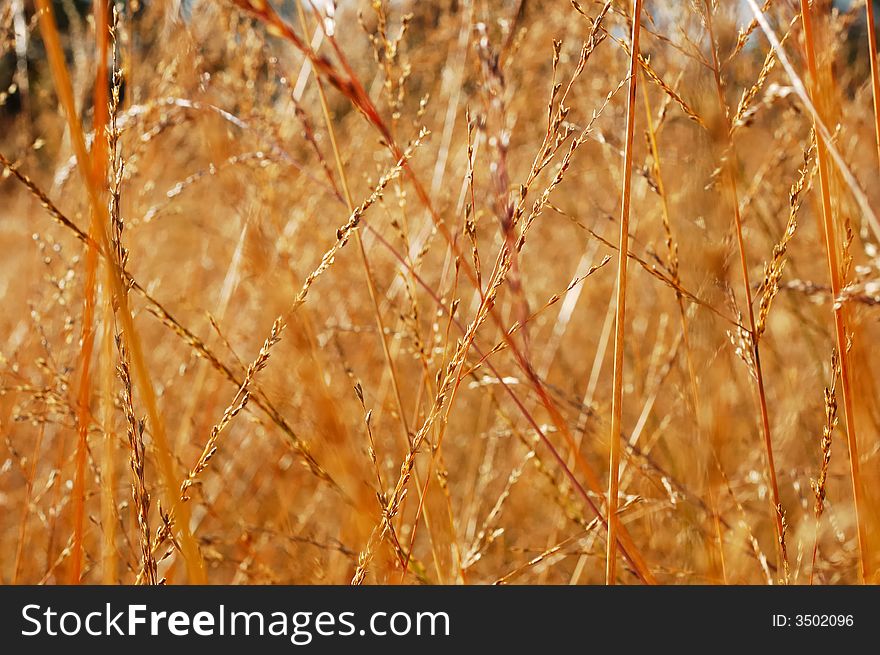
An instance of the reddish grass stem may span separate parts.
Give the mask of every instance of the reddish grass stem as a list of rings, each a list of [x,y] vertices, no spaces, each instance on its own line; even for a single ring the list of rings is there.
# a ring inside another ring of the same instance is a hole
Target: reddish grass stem
[[[618,501],[620,468],[622,399],[625,333],[628,250],[635,114],[641,10],[643,0],[633,0],[631,45],[630,50],[629,84],[623,175],[618,254],[617,287],[612,398],[612,416],[611,420],[607,517],[608,523],[608,533],[606,557],[606,584],[613,585],[616,579],[617,536],[619,532]]]
[[[177,501],[174,464],[163,422],[159,413],[155,392],[145,361],[142,344],[135,328],[128,301],[127,288],[119,262],[111,261],[107,269],[107,283],[119,305],[118,317],[126,344],[130,353],[135,384],[146,407],[163,484],[171,502],[165,505],[176,512],[179,540],[188,571],[190,582],[198,584],[206,581],[204,566],[198,547],[190,531],[188,506]],[[95,178],[91,157],[87,149],[82,127],[77,115],[73,91],[50,0],[37,0],[37,7],[40,14],[40,27],[59,100],[64,110],[79,170],[85,184],[91,211],[97,221],[100,249],[112,256],[107,228],[109,221],[108,209],[101,200],[99,181]],[[98,249],[94,239],[89,239],[88,243],[98,256]]]
[[[873,0],[866,0],[867,35],[868,41],[868,52],[870,59],[870,65],[875,126],[875,137],[878,154],[878,163],[880,163],[880,61],[878,58],[875,21],[873,4]]]
[[[817,131],[817,149],[825,246],[831,282],[834,323],[837,347],[840,360],[840,371],[847,439],[850,458],[851,477],[859,551],[859,575],[862,582],[870,578],[870,569],[866,551],[866,527],[862,520],[864,503],[856,429],[847,341],[847,330],[845,306],[840,300],[842,287],[841,273],[838,256],[838,243],[831,198],[831,184],[828,149],[825,137]],[[813,103],[820,114],[827,103],[822,91],[819,79],[811,8],[808,0],[801,0],[801,8],[807,66],[812,83],[811,95]]]
[[[91,385],[91,361],[94,350],[94,330],[97,275],[99,262],[97,247],[89,246],[86,254],[82,325],[82,342],[80,352],[80,374],[78,382],[76,411],[78,437],[73,492],[74,534],[69,575],[69,583],[78,584],[82,574],[83,547],[85,516],[85,482],[88,445],[88,431],[91,420],[90,411]],[[108,76],[107,57],[109,41],[109,14],[107,0],[98,0],[94,5],[96,40],[96,56],[97,66],[94,93],[94,127],[95,137],[91,154],[94,181],[103,181],[106,161],[106,141],[103,137],[108,120]],[[92,210],[89,232],[90,236],[95,242],[102,227],[98,213]],[[101,194],[105,190],[101,184]]]

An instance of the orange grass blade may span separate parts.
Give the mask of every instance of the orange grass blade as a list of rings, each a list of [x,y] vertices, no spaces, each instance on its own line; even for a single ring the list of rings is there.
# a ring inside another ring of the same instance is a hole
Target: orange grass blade
[[[880,60],[878,60],[876,33],[873,0],[866,0],[867,33],[868,37],[868,51],[870,59],[870,64],[875,125],[875,136],[878,153],[878,163],[880,163]]]
[[[82,321],[82,343],[80,353],[80,376],[78,382],[76,411],[78,436],[73,494],[74,530],[69,577],[70,584],[78,584],[81,579],[83,550],[86,462],[88,445],[87,438],[90,421],[91,371],[91,361],[94,349],[94,335],[95,303],[98,263],[97,247],[91,245],[87,248]],[[93,169],[92,179],[95,184],[100,184],[102,193],[106,158],[106,142],[103,137],[107,123],[108,114],[107,73],[107,55],[109,39],[109,21],[107,0],[98,0],[95,4],[96,51],[97,67],[94,92],[94,139],[91,158]],[[101,227],[99,215],[92,210],[89,235],[96,242]],[[106,507],[106,500],[102,497],[102,503]]]
[[[842,286],[838,255],[838,245],[831,196],[828,150],[824,135],[817,134],[817,148],[825,246],[831,282],[836,342],[840,358],[840,369],[848,448],[850,456],[851,480],[854,499],[860,560],[859,573],[862,582],[870,578],[869,564],[866,555],[866,527],[861,518],[864,514],[862,510],[864,503],[856,429],[847,345],[847,332],[845,306],[836,300],[840,297]],[[811,94],[813,102],[820,117],[824,101],[817,71],[817,63],[811,7],[808,0],[801,0],[801,6],[807,66],[812,84]]]
[[[616,580],[616,567],[617,541],[619,532],[618,501],[620,467],[623,370],[623,353],[625,336],[626,300],[628,249],[633,149],[640,27],[642,0],[633,0],[631,44],[630,48],[629,91],[627,106],[626,144],[624,156],[620,230],[618,246],[617,299],[612,398],[607,521],[608,531],[606,558],[606,584],[613,585]]]
[[[101,291],[102,317],[102,348],[99,356],[101,369],[100,374],[102,419],[104,431],[104,445],[101,463],[101,524],[103,529],[101,563],[103,584],[113,584],[116,580],[117,555],[115,542],[116,526],[113,489],[114,481],[114,447],[112,430],[114,370],[113,337],[113,312],[111,291],[105,284]],[[110,27],[110,13],[109,0],[96,0],[94,5],[96,38],[96,70],[93,107],[94,117],[94,139],[91,152],[94,179],[100,182],[103,192],[106,186],[108,144],[105,134],[109,121],[109,72],[108,68]],[[98,238],[97,230],[89,232],[94,241]],[[92,247],[89,254],[97,255],[96,248]],[[107,267],[106,276],[113,273]],[[109,267],[109,261],[102,264]]]
[[[191,583],[202,583],[206,581],[203,561],[189,528],[189,507],[178,501],[176,491],[179,487],[175,480],[174,465],[163,423],[159,414],[154,390],[145,363],[142,346],[134,326],[128,303],[127,292],[116,263],[112,263],[108,268],[108,283],[119,305],[118,317],[130,352],[136,386],[146,407],[155,443],[159,469],[169,507],[174,511],[180,536],[180,543]],[[50,0],[35,0],[40,14],[40,28],[59,100],[64,109],[79,170],[84,180],[93,215],[97,218],[101,249],[112,254],[106,229],[108,218],[107,208],[101,201],[98,182],[95,178],[90,155],[87,150],[82,127],[77,117],[73,92]],[[97,248],[89,248],[97,253]]]

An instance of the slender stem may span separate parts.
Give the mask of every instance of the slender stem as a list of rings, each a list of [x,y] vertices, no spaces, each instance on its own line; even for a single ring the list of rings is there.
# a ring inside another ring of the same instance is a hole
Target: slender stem
[[[101,287],[102,329],[100,361],[101,408],[104,445],[101,468],[101,515],[103,536],[102,545],[102,583],[114,584],[116,580],[117,553],[115,541],[116,533],[114,486],[114,439],[112,424],[114,408],[113,389],[114,385],[113,314],[112,292],[106,284]],[[110,41],[110,0],[97,0],[94,4],[96,39],[96,57],[97,61],[93,104],[95,137],[91,149],[93,175],[102,184],[102,191],[106,190],[106,177],[108,161],[108,142],[104,135],[109,122],[109,70],[108,65]],[[113,274],[108,262],[103,262],[105,276]],[[97,233],[92,233],[92,237],[97,238]]]
[[[880,162],[880,59],[878,59],[876,33],[873,0],[866,0],[867,33],[868,41],[868,51],[870,59],[870,63],[875,124],[875,136],[878,153],[878,162]]]
[[[97,276],[99,262],[97,249],[91,245],[86,252],[82,324],[82,342],[80,352],[80,373],[78,381],[76,410],[78,439],[76,452],[73,494],[74,530],[69,577],[70,584],[79,584],[82,572],[83,546],[85,515],[85,483],[88,442],[88,429],[90,424],[91,370],[91,361],[94,350],[94,329]],[[94,180],[103,187],[102,181],[106,154],[105,140],[102,136],[107,123],[107,51],[109,39],[109,18],[107,0],[98,0],[94,7],[95,18],[97,67],[94,92],[95,138],[91,154]],[[101,226],[98,214],[92,210],[89,233],[93,240],[97,239]]]
[[[111,260],[107,270],[107,282],[119,306],[118,316],[131,358],[135,384],[147,411],[166,497],[166,506],[176,513],[180,544],[188,570],[190,582],[200,584],[206,581],[204,564],[189,526],[189,508],[177,500],[174,464],[163,422],[159,413],[156,397],[145,361],[142,344],[135,328],[128,301],[127,288],[118,262]],[[50,0],[36,0],[40,18],[40,27],[59,100],[63,106],[80,173],[85,183],[91,210],[98,219],[98,233],[101,250],[113,257],[106,228],[109,222],[108,208],[101,201],[98,181],[95,177],[81,125],[77,117],[73,91]],[[96,242],[90,238],[89,244],[93,246]]]
[[[862,582],[869,578],[869,566],[866,556],[866,527],[862,521],[863,494],[856,431],[847,342],[847,325],[844,305],[838,302],[842,287],[838,255],[838,246],[831,200],[829,157],[827,144],[823,134],[817,134],[817,151],[823,219],[824,237],[832,289],[832,298],[836,340],[840,359],[840,372],[848,448],[850,457],[851,475],[859,551],[859,575]],[[823,106],[818,71],[811,9],[808,0],[801,0],[801,7],[807,65],[812,84],[811,94],[813,102],[821,116]]]
[[[629,229],[635,112],[641,11],[643,0],[633,0],[631,45],[630,49],[629,88],[627,107],[626,145],[624,154],[622,196],[618,250],[616,329],[615,334],[609,469],[608,500],[607,518],[608,522],[608,533],[606,559],[606,584],[613,585],[616,580],[616,564],[617,538],[619,531],[618,502],[621,446],[621,426],[626,297]]]

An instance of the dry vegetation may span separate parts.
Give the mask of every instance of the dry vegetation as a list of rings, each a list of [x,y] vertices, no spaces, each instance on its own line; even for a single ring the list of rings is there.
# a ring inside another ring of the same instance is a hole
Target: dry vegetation
[[[880,396],[875,375],[880,312],[880,93],[870,4],[799,0],[615,0],[340,0],[336,3],[261,0],[99,3],[0,0],[0,249],[0,583],[13,583],[703,583],[851,583],[880,581]]]

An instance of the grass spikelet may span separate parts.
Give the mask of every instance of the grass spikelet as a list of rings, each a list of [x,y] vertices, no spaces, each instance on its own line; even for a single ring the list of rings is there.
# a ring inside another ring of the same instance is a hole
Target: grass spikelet
[[[233,399],[224,411],[219,422],[212,427],[209,437],[198,460],[180,486],[180,499],[184,502],[189,500],[188,490],[192,487],[197,477],[207,468],[210,461],[216,453],[218,439],[221,433],[246,406],[250,398],[250,389],[256,375],[266,367],[268,363],[272,347],[280,341],[285,325],[279,316],[273,323],[270,334],[264,342],[255,360],[248,366],[244,380]]]
[[[814,507],[815,525],[815,533],[812,553],[809,584],[813,584],[817,560],[820,522],[825,509],[825,504],[829,466],[832,452],[832,438],[838,422],[837,382],[840,376],[839,358],[836,350],[832,350],[831,365],[831,382],[824,390],[824,404],[825,418],[820,445],[822,454],[817,478],[810,481],[815,497]]]
[[[779,291],[779,285],[786,262],[785,256],[790,242],[794,235],[798,225],[797,216],[801,205],[803,192],[808,185],[811,172],[813,168],[813,154],[815,147],[815,135],[811,133],[809,146],[804,154],[804,163],[799,172],[799,176],[789,192],[789,215],[783,235],[774,247],[770,262],[765,265],[764,278],[759,289],[760,295],[759,308],[757,322],[756,338],[760,339],[766,329],[766,321],[773,301]]]
[[[127,433],[130,452],[129,459],[132,477],[131,488],[139,532],[139,539],[141,554],[141,570],[137,576],[148,585],[157,585],[157,565],[153,553],[149,518],[150,504],[150,496],[146,488],[145,471],[145,452],[143,438],[145,427],[145,420],[136,418],[132,396],[132,388],[128,356],[121,338],[116,336],[116,341],[119,357],[117,372],[122,385],[122,406],[127,422]]]

